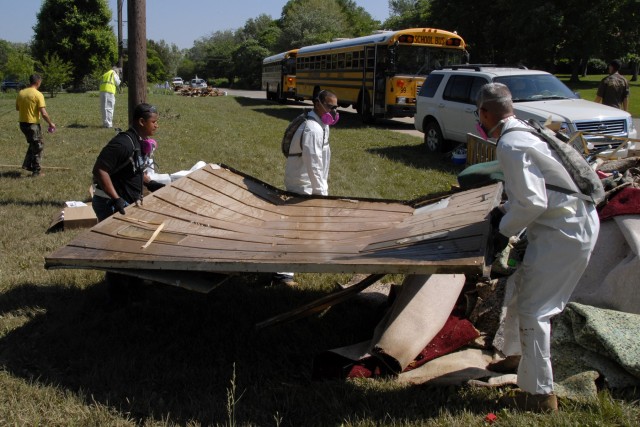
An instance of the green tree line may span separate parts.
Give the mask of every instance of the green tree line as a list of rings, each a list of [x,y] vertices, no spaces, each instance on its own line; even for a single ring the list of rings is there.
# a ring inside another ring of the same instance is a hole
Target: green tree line
[[[148,40],[147,53],[148,80],[152,83],[165,81],[178,74],[187,78],[197,75],[219,85],[249,88],[259,88],[261,63],[264,57],[291,49],[341,38],[366,35],[380,29],[399,29],[415,27],[429,27],[455,31],[465,39],[473,63],[520,64],[533,68],[571,74],[574,80],[588,72],[604,73],[606,61],[615,57],[622,59],[630,68],[635,80],[640,66],[640,30],[635,23],[640,11],[640,2],[633,0],[610,1],[606,0],[568,0],[561,2],[546,0],[461,0],[454,2],[443,0],[389,0],[390,17],[382,24],[352,0],[289,0],[283,7],[280,17],[273,18],[264,14],[248,19],[240,29],[215,31],[196,40],[191,48],[181,49],[166,40]],[[26,45],[0,41],[0,77],[25,80],[32,71],[39,71],[45,75],[45,89],[54,92],[62,87],[77,90],[95,89],[100,75],[117,62],[117,44],[107,0],[44,0],[38,14],[32,41]],[[123,62],[125,75],[127,71],[126,54]]]

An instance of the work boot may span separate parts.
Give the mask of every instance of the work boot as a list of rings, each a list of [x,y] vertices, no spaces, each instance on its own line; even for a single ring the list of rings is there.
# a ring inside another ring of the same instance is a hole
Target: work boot
[[[520,410],[540,413],[551,412],[558,412],[557,396],[553,393],[549,394],[531,394],[518,389],[510,391],[499,399],[499,403],[504,406]]]
[[[521,357],[520,355],[510,355],[512,356],[507,356],[503,359],[494,362],[490,362],[485,369],[495,372],[504,373],[517,373],[517,372]]]

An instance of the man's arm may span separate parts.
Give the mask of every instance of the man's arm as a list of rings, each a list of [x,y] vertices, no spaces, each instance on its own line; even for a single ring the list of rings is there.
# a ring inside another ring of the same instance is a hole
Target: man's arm
[[[108,172],[102,167],[97,162],[93,169],[93,175],[95,180],[99,185],[102,190],[112,199],[115,200],[120,197],[114,187],[112,181]]]
[[[51,127],[55,129],[56,127],[54,123],[51,120],[47,112],[45,107],[41,107],[40,110],[40,112],[42,116],[49,125]]]

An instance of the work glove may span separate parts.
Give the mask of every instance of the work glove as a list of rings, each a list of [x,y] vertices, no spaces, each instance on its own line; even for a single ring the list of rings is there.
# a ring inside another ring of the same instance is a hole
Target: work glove
[[[504,216],[505,214],[503,210],[499,207],[494,207],[496,208],[493,208],[489,215],[490,219],[490,223],[493,229],[495,230],[499,229],[499,225],[501,220]]]
[[[153,180],[150,181],[145,184],[145,185],[150,192],[153,192],[165,186],[166,185]]]
[[[492,237],[493,245],[493,250],[494,254],[500,253],[506,248],[509,243],[509,237],[506,236],[501,233],[496,229],[495,229],[493,233],[493,239]]]
[[[126,202],[120,197],[114,200],[112,198],[112,204],[115,210],[116,210],[123,215],[125,215],[125,210]]]

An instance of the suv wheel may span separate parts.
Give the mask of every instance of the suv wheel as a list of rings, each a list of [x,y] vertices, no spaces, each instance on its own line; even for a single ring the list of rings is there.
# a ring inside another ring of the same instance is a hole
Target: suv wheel
[[[428,151],[433,152],[441,152],[444,145],[444,141],[441,130],[437,122],[433,121],[429,121],[429,122],[425,124],[424,131],[424,141]]]

